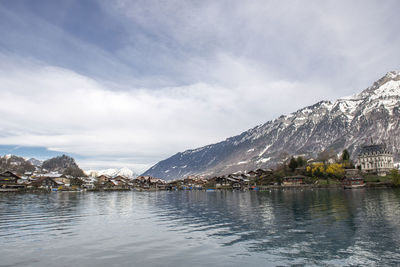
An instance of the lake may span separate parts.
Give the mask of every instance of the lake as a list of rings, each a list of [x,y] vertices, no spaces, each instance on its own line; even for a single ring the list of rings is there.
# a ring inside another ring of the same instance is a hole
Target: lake
[[[0,266],[222,266],[285,266],[289,265],[332,266],[400,265],[400,189],[362,189],[354,190],[332,189],[310,189],[300,190],[280,189],[263,192],[205,192],[201,191],[149,192],[56,192],[45,194],[0,194]]]

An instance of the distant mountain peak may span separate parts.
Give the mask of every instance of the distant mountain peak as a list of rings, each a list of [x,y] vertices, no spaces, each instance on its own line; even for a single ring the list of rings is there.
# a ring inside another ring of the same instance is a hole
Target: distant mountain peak
[[[80,169],[78,165],[72,157],[66,155],[62,155],[60,156],[54,157],[43,162],[42,164],[42,168],[47,170],[74,176],[83,176],[85,175],[82,169]]]
[[[398,71],[391,71],[387,73],[386,73],[383,77],[379,79],[370,87],[364,91],[371,92],[380,88],[384,85],[389,82],[395,82],[400,81],[400,72]],[[391,86],[386,86],[385,89]]]
[[[400,80],[400,71],[390,71],[389,73],[388,71],[384,77],[386,77],[390,79],[396,80]]]
[[[218,143],[178,153],[156,164],[143,174],[166,179],[175,179],[190,175],[217,175],[261,168],[267,168],[283,162],[291,155],[302,155],[315,158],[322,151],[331,150],[338,154],[346,147],[354,159],[362,144],[371,138],[375,141],[390,143],[396,159],[399,159],[400,143],[400,71],[391,71],[377,81],[370,87],[355,95],[339,99],[334,102],[326,101],[321,101],[315,104],[301,109],[288,115],[283,115],[276,119],[255,127],[247,131]]]
[[[122,176],[128,178],[133,178],[137,177],[137,174],[133,171],[130,169],[126,167],[124,167],[120,169],[113,168],[101,170],[91,170],[84,172],[89,176],[97,177],[101,175],[105,175],[111,177]]]
[[[37,166],[38,166],[38,167],[42,165],[43,162],[37,159],[33,158],[29,158],[28,160],[32,165]]]

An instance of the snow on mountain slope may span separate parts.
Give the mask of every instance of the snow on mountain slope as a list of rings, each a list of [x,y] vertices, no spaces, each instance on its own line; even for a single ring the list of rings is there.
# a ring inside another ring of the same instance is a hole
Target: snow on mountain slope
[[[96,177],[103,175],[109,176],[111,177],[122,176],[133,179],[134,178],[138,175],[128,168],[124,167],[120,169],[117,169],[113,168],[102,170],[97,170],[99,171],[93,170],[85,171],[85,174],[89,176]]]
[[[119,170],[118,171],[116,175],[117,176],[122,176],[130,178],[134,178],[137,177],[137,174],[136,174],[131,170],[128,168],[124,167]]]
[[[195,174],[222,174],[259,168],[271,167],[285,160],[292,155],[304,155],[308,157],[314,157],[323,150],[332,150],[339,154],[344,148],[348,148],[353,158],[357,155],[361,145],[372,138],[376,142],[385,142],[394,150],[396,160],[399,158],[400,138],[400,73],[392,71],[388,73],[371,86],[360,93],[355,95],[339,99],[334,102],[322,101],[310,106],[255,127],[237,136],[231,137],[219,143],[179,153],[156,164],[143,174],[166,179],[173,179]]]

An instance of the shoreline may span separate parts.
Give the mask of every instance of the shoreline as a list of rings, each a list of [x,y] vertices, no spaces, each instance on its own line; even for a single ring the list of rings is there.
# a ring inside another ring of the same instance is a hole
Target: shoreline
[[[228,191],[236,191],[240,192],[251,191],[258,191],[260,192],[281,189],[299,190],[308,189],[341,189],[348,190],[350,189],[345,189],[343,185],[339,184],[335,184],[313,185],[303,184],[305,185],[281,185],[259,186],[253,189],[249,188],[240,189],[211,187],[207,188],[199,189],[178,189],[174,190],[156,189],[144,189],[140,188],[122,189],[94,189],[86,190],[88,189],[80,190],[62,190],[42,189],[38,188],[32,189],[0,189],[0,194],[5,193],[46,193],[69,192],[77,193],[82,192],[145,192],[176,191],[201,191],[205,192]],[[353,189],[361,190],[365,188],[369,189],[374,188],[384,188],[388,189],[391,188],[393,189],[400,188],[390,183],[366,183],[366,186],[362,188],[355,188]]]

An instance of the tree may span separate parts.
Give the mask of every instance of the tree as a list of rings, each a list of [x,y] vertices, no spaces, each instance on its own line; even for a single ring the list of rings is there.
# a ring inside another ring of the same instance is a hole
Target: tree
[[[347,149],[344,149],[342,153],[342,161],[344,162],[349,160],[350,159],[350,155]]]
[[[305,160],[300,156],[298,157],[297,158],[297,163],[298,167],[303,167],[305,164]]]
[[[347,149],[344,149],[342,153],[341,160],[342,158],[342,162],[348,162],[350,158],[350,155]]]
[[[290,161],[288,166],[291,170],[293,173],[298,166],[298,163],[294,158],[293,156]]]
[[[333,164],[329,164],[331,165],[327,166],[326,171],[327,174],[332,177],[339,178],[343,177],[345,172],[342,164],[339,164],[335,163]]]
[[[391,178],[393,183],[395,186],[399,186],[400,184],[400,174],[398,170],[396,169],[392,169],[390,172],[390,178]]]
[[[309,174],[311,171],[311,175],[314,177],[322,178],[325,177],[326,172],[325,171],[325,164],[321,163],[315,163],[310,166],[307,167],[306,170]]]

